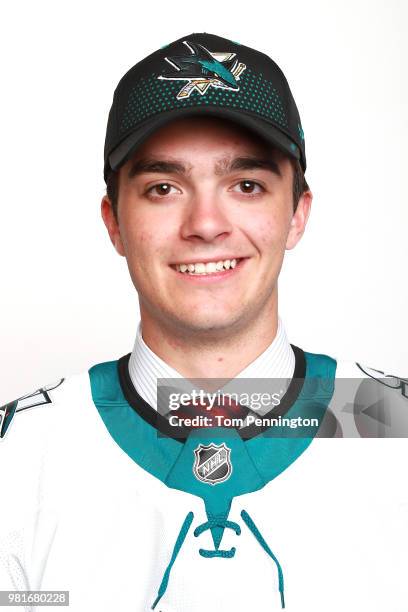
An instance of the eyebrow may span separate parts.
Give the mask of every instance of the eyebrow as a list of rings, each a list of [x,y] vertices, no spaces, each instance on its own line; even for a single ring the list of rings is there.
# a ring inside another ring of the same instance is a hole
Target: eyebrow
[[[214,168],[214,173],[218,176],[223,176],[237,170],[242,170],[265,169],[270,171],[281,178],[282,175],[278,163],[272,159],[252,156],[243,156],[234,158],[224,158],[216,161]],[[130,167],[128,173],[128,178],[131,179],[143,173],[167,173],[180,174],[186,176],[190,174],[192,167],[190,164],[187,165],[178,160],[142,159],[134,161]]]

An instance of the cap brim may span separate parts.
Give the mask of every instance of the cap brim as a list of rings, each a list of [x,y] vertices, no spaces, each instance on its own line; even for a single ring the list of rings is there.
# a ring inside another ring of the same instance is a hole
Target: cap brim
[[[211,107],[192,107],[168,111],[152,117],[126,136],[123,140],[108,156],[104,171],[105,182],[110,170],[116,170],[129,160],[144,141],[160,128],[171,122],[172,120],[200,115],[220,117],[230,120],[252,131],[269,143],[275,146],[283,152],[294,158],[299,160],[305,171],[304,163],[299,147],[279,129],[267,121],[241,110],[237,111],[229,108]]]

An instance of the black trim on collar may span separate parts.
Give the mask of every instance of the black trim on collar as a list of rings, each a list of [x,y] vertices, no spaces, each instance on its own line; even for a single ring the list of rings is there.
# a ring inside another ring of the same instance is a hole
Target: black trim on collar
[[[180,442],[185,442],[191,432],[191,428],[175,427],[170,425],[167,419],[145,401],[136,390],[132,382],[129,372],[128,365],[131,353],[129,353],[118,360],[118,369],[119,381],[124,395],[127,401],[134,410],[147,422],[163,434]],[[295,357],[295,367],[293,377],[286,392],[283,396],[279,404],[263,416],[264,419],[283,417],[286,414],[297,399],[302,389],[306,373],[306,362],[304,351],[298,347],[291,344]],[[262,427],[253,424],[236,430],[244,440],[252,438],[269,429],[268,425]],[[176,430],[177,435],[174,435]]]

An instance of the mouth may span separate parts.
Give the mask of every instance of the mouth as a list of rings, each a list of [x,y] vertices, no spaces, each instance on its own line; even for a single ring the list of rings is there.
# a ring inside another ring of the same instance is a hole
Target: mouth
[[[239,272],[248,258],[246,257],[230,257],[232,258],[216,259],[209,261],[189,262],[177,263],[170,266],[178,275],[181,278],[188,280],[206,281],[226,279]]]

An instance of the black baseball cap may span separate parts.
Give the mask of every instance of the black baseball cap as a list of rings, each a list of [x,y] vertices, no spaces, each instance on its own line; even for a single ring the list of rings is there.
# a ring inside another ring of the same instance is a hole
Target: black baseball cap
[[[117,170],[132,157],[137,148],[154,132],[174,119],[202,115],[211,115],[231,120],[252,131],[290,156],[299,160],[304,172],[306,168],[305,143],[299,113],[285,76],[276,63],[265,54],[236,42],[209,33],[193,33],[168,44],[141,60],[125,73],[116,87],[108,119],[104,151],[104,174],[105,182],[111,170]]]

